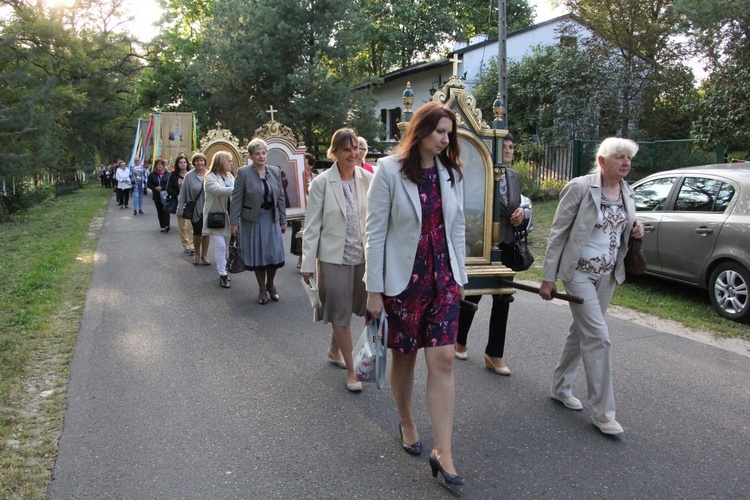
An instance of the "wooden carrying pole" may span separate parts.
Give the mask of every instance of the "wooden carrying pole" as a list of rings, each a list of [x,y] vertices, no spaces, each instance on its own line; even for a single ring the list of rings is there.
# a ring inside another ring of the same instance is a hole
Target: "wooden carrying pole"
[[[500,279],[501,284],[508,286],[511,286],[518,289],[538,294],[540,289],[536,287],[502,279]],[[556,292],[552,292],[552,297],[571,302],[579,304],[583,304],[584,300],[583,298],[567,294]]]

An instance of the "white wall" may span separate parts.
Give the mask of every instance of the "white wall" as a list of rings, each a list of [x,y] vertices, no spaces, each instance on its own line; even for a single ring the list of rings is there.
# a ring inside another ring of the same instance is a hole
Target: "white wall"
[[[448,81],[452,73],[453,67],[452,62],[444,65],[393,79],[375,88],[372,92],[380,99],[375,111],[379,119],[381,109],[392,109],[396,107],[403,107],[402,97],[407,81],[411,82],[411,87],[415,94],[414,109],[431,100],[429,89],[433,87],[438,88],[437,81],[440,75],[443,85]],[[514,33],[507,39],[506,52],[508,61],[519,61],[524,57],[532,53],[532,48],[538,45],[552,45],[558,43],[558,36],[556,31],[568,18],[536,26],[532,29],[523,30]],[[480,44],[475,49],[471,49],[460,55],[461,62],[458,66],[458,73],[461,77],[466,73],[465,82],[468,90],[478,82],[478,78],[483,66],[486,67],[490,60],[498,55],[498,44]],[[588,35],[588,31],[578,24],[579,37]],[[486,122],[493,117],[484,117]]]

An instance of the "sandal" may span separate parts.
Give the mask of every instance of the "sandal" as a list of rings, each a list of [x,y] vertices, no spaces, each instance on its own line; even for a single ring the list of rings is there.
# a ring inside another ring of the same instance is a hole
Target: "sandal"
[[[207,266],[211,265],[211,262],[205,260],[201,260],[202,265]]]
[[[200,262],[197,260],[193,260],[193,264],[194,266],[198,266]]]

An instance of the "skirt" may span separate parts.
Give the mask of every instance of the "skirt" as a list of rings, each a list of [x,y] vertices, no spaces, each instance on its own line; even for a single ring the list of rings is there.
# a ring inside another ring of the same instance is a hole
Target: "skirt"
[[[314,320],[345,327],[350,326],[352,315],[364,316],[366,309],[367,294],[363,278],[365,270],[365,264],[353,265],[339,265],[318,261],[318,285],[322,307],[315,309]]]
[[[241,219],[240,224],[240,231],[242,258],[247,269],[252,271],[257,270],[275,269],[285,266],[285,255],[280,224],[274,221],[274,210],[260,210],[258,222],[253,222]]]

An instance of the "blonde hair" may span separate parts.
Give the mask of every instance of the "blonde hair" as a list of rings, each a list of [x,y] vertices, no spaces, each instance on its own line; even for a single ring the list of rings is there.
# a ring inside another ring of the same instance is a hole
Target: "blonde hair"
[[[231,160],[231,155],[226,152],[218,152],[214,154],[212,160],[211,165],[209,169],[209,173],[213,173],[215,175],[220,176],[225,173],[223,170],[225,165],[228,160]]]

